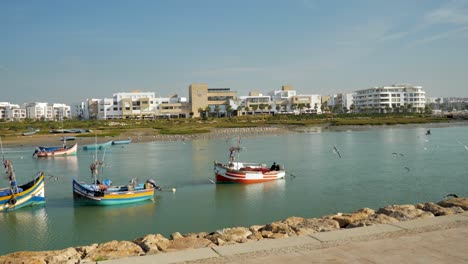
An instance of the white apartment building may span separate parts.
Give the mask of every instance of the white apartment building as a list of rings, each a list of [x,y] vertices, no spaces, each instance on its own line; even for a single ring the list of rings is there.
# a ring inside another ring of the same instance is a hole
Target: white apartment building
[[[53,110],[53,106],[49,105],[48,103],[40,102],[35,102],[33,103],[29,103],[25,104],[26,112],[27,117],[36,120],[43,119],[48,120],[52,120],[54,117]]]
[[[421,86],[415,86],[403,84],[401,85],[396,85],[377,87],[356,91],[353,99],[355,107],[359,111],[365,110],[384,113],[385,112],[403,111],[408,110],[412,112],[423,112],[426,104],[425,92]]]
[[[331,95],[328,101],[327,102],[328,108],[331,109],[336,108],[334,109],[339,109],[340,112],[346,113],[350,111],[352,106],[354,102],[354,93],[339,93],[337,94]]]
[[[26,109],[22,108],[17,104],[12,104],[8,102],[0,102],[0,120],[22,120],[26,118]]]
[[[299,112],[300,113],[315,113],[320,114],[322,113],[321,108],[322,102],[321,104],[322,99],[322,95],[296,95],[291,97],[290,96],[289,102],[290,100],[289,108]]]
[[[52,103],[53,115],[55,120],[60,121],[64,119],[64,118],[69,119],[71,118],[71,108],[69,105],[58,103],[54,103],[53,105]]]
[[[103,120],[108,119],[124,119],[128,118],[143,119],[162,117],[184,117],[188,116],[189,110],[189,105],[187,98],[174,95],[170,97],[156,97],[154,92],[146,92],[134,91],[130,92],[115,93],[112,98],[94,99],[88,99],[84,102],[74,105],[74,115],[83,119],[99,119]]]
[[[270,112],[274,109],[272,105],[271,96],[262,94],[257,92],[250,92],[248,96],[242,96],[238,97],[240,101],[238,105],[242,106],[241,113],[245,114],[247,112],[252,112],[250,113],[259,112]],[[230,106],[234,109],[232,105]]]

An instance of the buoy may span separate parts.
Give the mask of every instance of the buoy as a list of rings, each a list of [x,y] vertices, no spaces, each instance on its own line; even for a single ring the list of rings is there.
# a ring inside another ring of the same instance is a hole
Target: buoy
[[[176,188],[172,188],[172,192],[175,193],[176,192]]]

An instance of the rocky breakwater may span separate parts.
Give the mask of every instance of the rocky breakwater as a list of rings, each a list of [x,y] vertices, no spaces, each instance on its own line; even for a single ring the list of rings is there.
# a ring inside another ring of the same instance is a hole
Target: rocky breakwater
[[[323,232],[345,228],[351,228],[381,224],[390,224],[410,220],[462,213],[468,210],[468,198],[452,198],[436,203],[429,202],[412,205],[391,205],[375,210],[368,208],[363,208],[351,213],[339,213],[318,218],[305,218],[293,216],[283,220],[264,225],[255,225],[248,228],[240,227],[226,228],[209,233],[205,232],[195,233],[190,233],[183,235],[177,232],[167,238],[159,234],[150,234],[132,241],[112,241],[100,244],[96,244],[51,251],[22,251],[0,256],[0,263],[8,263],[12,264],[19,263],[45,263],[49,264],[56,263],[77,263],[90,262],[153,254],[162,254],[182,250],[226,245],[266,239],[272,239],[310,234],[317,232]]]

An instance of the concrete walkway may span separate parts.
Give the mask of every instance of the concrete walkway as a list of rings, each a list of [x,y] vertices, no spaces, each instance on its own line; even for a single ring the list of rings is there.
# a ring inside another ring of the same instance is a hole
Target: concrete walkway
[[[301,236],[278,239],[267,239],[259,241],[218,247],[197,249],[99,262],[107,264],[174,263],[182,262],[199,263],[236,263],[243,264],[250,263],[254,264],[269,263],[389,263],[468,263],[468,211],[462,214],[401,222],[394,224],[385,224],[373,226],[324,232]]]

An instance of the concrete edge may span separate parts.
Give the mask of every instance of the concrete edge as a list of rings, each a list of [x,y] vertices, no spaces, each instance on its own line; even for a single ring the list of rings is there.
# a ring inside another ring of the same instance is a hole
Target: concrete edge
[[[250,241],[245,243],[222,246],[217,246],[210,248],[206,248],[192,249],[166,253],[125,258],[103,261],[99,261],[99,263],[108,264],[125,264],[160,263],[172,263],[194,261],[199,261],[205,259],[231,256],[241,254],[245,254],[274,249],[301,246],[315,246],[319,247],[327,243],[331,243],[381,235],[401,231],[414,230],[423,229],[429,227],[462,223],[468,223],[468,211],[459,214],[405,221],[393,224],[384,224],[346,229],[342,229],[305,235],[275,239],[265,239],[258,241]]]
[[[390,225],[401,228],[407,230],[412,230],[430,227],[433,226],[441,225],[454,224],[458,222],[468,222],[468,213],[466,212],[460,214],[449,215],[427,218],[407,221],[403,221],[396,223]]]
[[[250,253],[267,250],[279,248],[292,247],[304,245],[313,245],[320,246],[321,243],[317,240],[311,237],[307,236],[294,236],[290,237],[275,239],[265,239],[257,241],[250,241],[246,243],[238,244],[223,246],[216,246],[212,249],[222,256],[229,256],[233,255]]]
[[[340,229],[328,232],[315,233],[308,235],[322,242],[326,242],[341,241],[349,240],[360,237],[365,237],[379,235],[385,233],[395,232],[404,230],[402,228],[394,226],[387,224],[381,224],[377,225],[360,227],[348,229]]]
[[[215,251],[210,248],[200,248],[198,249],[192,249],[174,252],[163,253],[159,254],[140,256],[125,258],[118,259],[112,260],[100,261],[97,263],[110,264],[137,264],[156,263],[161,264],[178,262],[182,262],[193,261],[211,258],[215,258],[220,256]]]

